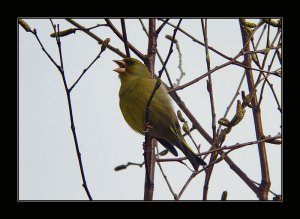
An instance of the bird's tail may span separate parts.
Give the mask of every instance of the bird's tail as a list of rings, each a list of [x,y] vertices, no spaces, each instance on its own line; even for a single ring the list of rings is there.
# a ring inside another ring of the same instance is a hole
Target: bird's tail
[[[182,151],[190,162],[196,171],[198,170],[200,164],[201,165],[207,165],[205,161],[195,154],[189,147],[183,138],[182,143],[185,144],[181,147],[182,149]]]

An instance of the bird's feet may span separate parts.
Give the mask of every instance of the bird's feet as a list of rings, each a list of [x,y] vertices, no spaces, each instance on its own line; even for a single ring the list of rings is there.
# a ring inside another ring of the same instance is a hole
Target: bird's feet
[[[148,133],[150,128],[152,128],[154,127],[150,125],[148,121],[147,123],[144,124],[144,131],[142,132],[147,133]]]

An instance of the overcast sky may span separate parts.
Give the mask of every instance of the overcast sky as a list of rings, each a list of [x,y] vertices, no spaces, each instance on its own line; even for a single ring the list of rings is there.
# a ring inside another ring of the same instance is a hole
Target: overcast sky
[[[35,37],[19,26],[19,200],[88,200],[87,196],[82,186],[82,181],[71,129],[66,95],[61,75],[42,50]],[[113,71],[117,65],[112,61],[121,57],[107,49],[88,71],[72,91],[71,96],[75,125],[87,183],[94,200],[143,200],[145,169],[137,166],[131,166],[119,172],[113,171],[116,166],[130,162],[143,162],[143,152],[142,145],[144,137],[134,132],[126,123],[120,111],[118,94],[120,85],[117,73]],[[92,38],[80,31],[61,39],[64,67],[68,86],[72,85],[100,51],[101,46]],[[215,165],[210,182],[208,200],[219,200],[223,191],[228,191],[228,200],[257,200],[256,196],[248,186],[223,161]],[[241,50],[242,42],[238,19],[208,19],[208,44],[228,56],[234,57]],[[212,74],[212,79],[217,121],[223,116],[236,91],[244,70],[236,66],[229,66]],[[178,94],[203,127],[212,137],[210,103],[205,79],[179,92]],[[207,72],[204,47],[196,43],[178,31],[176,37],[179,42],[183,58],[182,68],[186,74],[182,80],[181,85]],[[229,157],[253,180],[260,183],[261,179],[260,166],[257,145],[251,145],[230,153]],[[273,136],[281,132],[281,117],[269,86],[266,86],[261,107],[264,134]],[[239,125],[233,128],[223,144],[228,146],[256,140],[252,111],[247,107],[245,116]],[[271,182],[271,190],[278,194],[282,193],[281,145],[266,144]],[[49,36],[53,31],[49,19],[24,19],[32,28],[36,28],[38,34],[47,51],[59,64],[59,55],[55,39]],[[174,190],[178,194],[191,173],[184,165],[176,162],[161,163],[164,170]],[[138,19],[126,20],[128,40],[145,55],[147,51],[147,37],[143,31]],[[182,196],[181,200],[201,200],[205,174],[201,172],[190,184]],[[174,200],[172,196],[157,165],[156,164],[155,176],[154,200]],[[204,42],[202,32],[200,19],[183,19],[181,27],[200,41]],[[110,37],[110,44],[124,52],[124,45],[107,26],[91,30],[102,39]],[[173,33],[173,28],[167,25],[160,34],[158,40],[158,49],[164,60],[167,54],[171,42],[163,36]],[[174,84],[180,73],[178,67],[178,53],[174,44],[174,51],[167,66]],[[86,28],[105,23],[104,19],[74,19]],[[201,151],[207,151],[211,145],[196,131],[192,131],[196,143],[201,144]],[[210,50],[211,69],[228,61]],[[274,86],[277,96],[281,100],[281,79],[272,75],[269,79]],[[62,19],[53,19],[54,23],[59,24],[62,31],[74,26]],[[231,119],[235,113],[236,102],[227,117]],[[248,93],[248,87],[245,79],[241,89]],[[161,69],[160,61],[156,59],[156,73]],[[281,67],[276,59],[271,71]],[[119,18],[112,22],[121,30]],[[277,30],[272,27],[270,34],[272,40]],[[262,39],[261,48],[266,45],[266,33]],[[172,24],[177,24],[178,19],[171,19]],[[174,111],[180,108],[173,102]],[[193,146],[192,141],[186,137],[188,144]],[[165,73],[161,79],[167,82]],[[169,154],[165,156],[172,159],[173,155]],[[274,52],[269,55],[268,64]],[[147,28],[149,22],[144,19]],[[255,78],[259,73],[253,72]],[[158,20],[157,27],[162,23]],[[268,199],[273,199],[271,193]],[[164,148],[159,146],[160,151]],[[132,51],[132,56],[136,57]]]

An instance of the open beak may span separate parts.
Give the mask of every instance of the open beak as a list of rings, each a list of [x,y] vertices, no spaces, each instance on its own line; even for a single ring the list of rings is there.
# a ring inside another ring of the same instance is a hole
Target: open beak
[[[125,62],[122,60],[112,60],[120,67],[113,70],[114,71],[120,74],[120,73],[124,73],[125,71]]]

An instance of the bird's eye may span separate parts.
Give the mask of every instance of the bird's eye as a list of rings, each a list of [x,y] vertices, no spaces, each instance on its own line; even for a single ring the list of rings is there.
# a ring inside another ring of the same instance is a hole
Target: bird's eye
[[[135,63],[131,60],[127,60],[126,62],[127,66],[130,66],[134,64]]]

